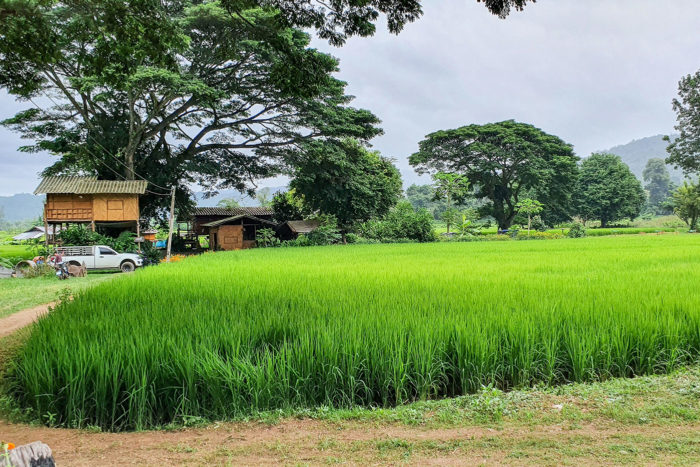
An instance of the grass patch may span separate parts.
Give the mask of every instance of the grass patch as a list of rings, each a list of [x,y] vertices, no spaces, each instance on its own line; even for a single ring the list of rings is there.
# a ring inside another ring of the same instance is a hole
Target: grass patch
[[[55,416],[54,423],[71,426],[96,425],[108,430],[154,427],[186,419],[232,419],[305,408],[391,407],[417,401],[477,393],[477,399],[456,399],[474,406],[468,412],[496,424],[512,414],[508,398],[528,392],[502,392],[543,383],[551,385],[666,372],[696,360],[700,343],[700,235],[670,235],[647,237],[615,237],[539,242],[410,244],[261,250],[210,254],[140,272],[115,283],[89,289],[39,322],[19,356],[12,380],[21,404]],[[585,417],[584,410],[560,410],[552,416],[570,416],[575,424]],[[690,420],[682,411],[666,411],[664,417]],[[450,422],[450,411],[438,410],[444,424]]]
[[[90,273],[86,277],[78,278],[71,278],[66,281],[61,281],[52,276],[32,278],[13,278],[0,280],[0,318],[25,309],[54,301],[67,289],[69,293],[76,293],[98,284],[113,279],[117,274],[107,273]]]

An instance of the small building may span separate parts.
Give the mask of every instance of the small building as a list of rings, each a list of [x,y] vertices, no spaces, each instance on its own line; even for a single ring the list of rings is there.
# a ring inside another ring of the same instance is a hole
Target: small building
[[[26,231],[12,237],[16,241],[20,241],[37,240],[43,238],[45,234],[45,230],[43,226],[34,226]]]
[[[257,230],[263,228],[269,228],[274,229],[275,223],[270,220],[263,219],[252,215],[242,214],[225,218],[202,224],[202,228],[207,229],[207,233],[209,237],[209,248],[213,250],[235,250],[251,248],[255,247]]]
[[[320,223],[318,220],[295,220],[293,221],[288,221],[282,224],[277,227],[277,236],[282,240],[290,240],[298,238],[299,235],[311,233],[319,227]]]
[[[93,231],[99,226],[102,230],[117,234],[128,229],[139,234],[139,221],[140,215],[139,196],[145,193],[147,182],[143,180],[99,180],[94,176],[53,176],[45,177],[34,192],[34,194],[47,194],[44,209],[44,225],[47,243],[55,241],[55,236],[59,228],[65,228],[73,224],[88,224]]]

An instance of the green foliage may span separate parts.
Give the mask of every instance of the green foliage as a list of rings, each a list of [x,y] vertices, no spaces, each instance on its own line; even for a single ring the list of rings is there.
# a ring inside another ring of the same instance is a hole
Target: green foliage
[[[100,245],[106,245],[118,252],[137,252],[138,246],[134,241],[136,234],[128,231],[122,232],[117,238],[106,236],[92,230],[81,224],[76,224],[68,227],[60,232],[57,236],[62,245],[69,246]]]
[[[627,218],[634,219],[639,215],[646,198],[640,182],[631,172],[628,166],[622,162],[621,157],[611,154],[595,153],[582,162],[579,179],[576,188],[576,206],[577,214],[585,221],[596,219],[601,221],[601,227],[606,227],[608,223]]]
[[[469,182],[467,178],[459,174],[439,172],[433,175],[434,185],[434,196],[436,200],[440,200],[444,199],[446,203],[446,210],[442,213],[441,218],[446,224],[448,235],[450,232],[450,226],[459,222],[460,215],[458,211],[452,207],[453,203],[463,201],[465,197],[469,194]]]
[[[340,232],[336,226],[331,224],[323,224],[311,232],[305,235],[308,245],[313,246],[318,246],[331,245],[340,242],[342,237]]]
[[[236,199],[232,198],[226,198],[221,200],[217,203],[218,208],[219,207],[225,208],[229,209],[232,209],[239,208],[240,204]]]
[[[445,172],[463,174],[476,189],[476,198],[487,198],[490,202],[481,208],[481,215],[494,217],[501,229],[509,228],[518,212],[516,206],[521,199],[527,197],[538,199],[548,207],[545,221],[551,224],[570,219],[572,207],[571,198],[578,169],[572,147],[556,136],[550,135],[531,125],[511,121],[481,125],[469,125],[457,129],[440,131],[428,135],[419,145],[419,152],[410,156],[409,161],[419,173]]]
[[[305,219],[312,214],[311,210],[307,207],[302,196],[298,195],[294,189],[283,192],[275,193],[270,204],[273,211],[273,220],[278,223],[281,223],[292,220],[301,220]]]
[[[585,237],[587,233],[584,225],[581,223],[575,222],[569,229],[567,233],[567,237],[572,238],[580,238]]]
[[[404,239],[417,242],[429,242],[437,240],[433,228],[432,221],[432,217],[428,211],[424,209],[415,210],[410,203],[406,201],[402,201],[397,204],[384,218],[371,220],[360,225],[358,231],[363,238],[385,242],[396,242]]]
[[[541,213],[544,209],[544,205],[538,201],[530,198],[526,198],[516,204],[516,208],[520,214],[521,213],[527,214],[528,219],[528,223],[527,230],[529,235],[531,229],[532,223],[532,215]]]
[[[694,74],[683,77],[679,83],[679,97],[673,100],[673,108],[677,115],[677,121],[676,130],[680,133],[679,137],[670,143],[667,149],[669,156],[666,161],[670,164],[682,168],[686,174],[700,174],[700,169],[700,70]]]
[[[700,274],[700,235],[668,235],[662,236],[595,238],[549,242],[520,241],[394,245],[369,245],[308,249],[261,249],[198,256],[144,271],[79,293],[38,322],[11,365],[8,380],[19,403],[39,414],[54,413],[57,426],[96,425],[108,430],[137,429],[164,425],[187,416],[218,420],[249,416],[265,410],[323,407],[394,406],[415,400],[438,399],[477,392],[484,386],[505,390],[542,383],[555,384],[662,373],[696,360],[700,341],[700,296],[695,293]]]
[[[269,228],[265,228],[256,230],[256,247],[273,247],[280,246],[280,241],[277,237],[274,230]]]
[[[673,185],[671,181],[670,175],[663,159],[657,158],[648,159],[648,161],[643,172],[643,180],[647,183],[645,187],[649,194],[648,205],[651,212],[656,215],[668,214],[670,212],[666,203],[671,193]]]
[[[313,2],[281,0],[222,0],[222,4],[230,11],[237,12],[243,9],[259,6],[280,11],[282,19],[290,24],[303,28],[314,28],[320,37],[337,46],[343,45],[349,36],[372,36],[375,32],[377,18],[382,14],[386,15],[387,29],[393,33],[399,33],[405,25],[418,19],[422,14],[422,7],[420,1],[412,0],[366,0],[359,2],[351,0],[335,0],[328,6],[321,2],[322,7]],[[527,3],[536,0],[487,0],[484,4],[492,14],[505,18],[512,9],[522,10]]]
[[[697,230],[700,217],[700,182],[690,183],[687,181],[673,193],[673,204],[675,214],[685,222],[689,227],[693,231]]]
[[[177,210],[183,213],[192,207],[189,187],[196,182],[209,192],[232,188],[253,194],[248,181],[278,175],[304,142],[314,139],[328,140],[351,137],[365,142],[381,132],[378,119],[370,111],[349,107],[352,97],[345,94],[345,83],[333,77],[338,68],[338,60],[309,46],[309,35],[283,21],[280,9],[255,7],[261,2],[246,2],[234,15],[218,2],[98,0],[74,3],[19,1],[8,5],[2,16],[3,29],[0,38],[0,86],[21,100],[52,95],[46,109],[31,106],[3,123],[33,142],[20,150],[31,152],[47,151],[61,158],[44,172],[48,174],[86,172],[108,179],[142,176],[163,187],[176,186]],[[141,197],[141,215],[164,217],[170,198],[148,193]],[[152,185],[149,191],[163,191]]]
[[[377,152],[368,151],[356,140],[346,140],[339,142],[313,142],[307,145],[305,153],[294,162],[294,177],[289,186],[304,198],[305,202],[310,208],[335,217],[341,231],[346,232],[353,229],[355,225],[373,218],[385,215],[397,202],[401,193],[401,179],[398,171],[391,161],[383,157]]]

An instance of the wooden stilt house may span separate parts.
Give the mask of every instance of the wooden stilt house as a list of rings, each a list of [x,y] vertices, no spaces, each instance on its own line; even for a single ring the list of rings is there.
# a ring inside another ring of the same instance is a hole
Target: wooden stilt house
[[[66,228],[72,224],[87,224],[93,231],[98,228],[116,233],[129,230],[139,233],[139,220],[140,216],[139,197],[145,193],[147,182],[142,180],[99,180],[93,176],[53,176],[45,177],[33,194],[46,194],[46,201],[44,209],[44,218],[46,237],[46,243],[55,243],[55,236],[61,228]]]

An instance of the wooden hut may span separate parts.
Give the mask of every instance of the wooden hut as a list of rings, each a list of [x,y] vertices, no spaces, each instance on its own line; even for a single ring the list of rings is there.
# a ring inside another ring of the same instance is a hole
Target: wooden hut
[[[56,227],[67,227],[72,224],[87,224],[94,230],[99,226],[105,230],[120,231],[131,230],[139,234],[139,196],[145,193],[147,182],[142,180],[99,180],[93,176],[53,176],[45,177],[33,194],[46,194],[46,202],[44,208],[44,219],[47,243],[55,241]]]
[[[263,228],[275,228],[274,222],[250,215],[237,215],[203,224],[203,228],[208,228],[209,242],[210,249],[219,250],[235,250],[251,248],[255,247],[257,230]]]
[[[318,220],[296,220],[292,221],[288,221],[282,224],[277,227],[277,236],[282,240],[290,240],[295,239],[302,234],[307,234],[315,230],[319,227],[320,223]]]

